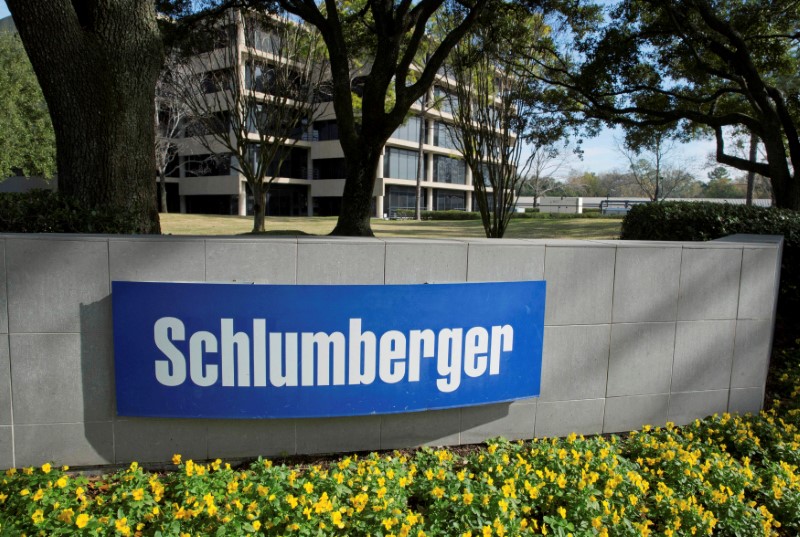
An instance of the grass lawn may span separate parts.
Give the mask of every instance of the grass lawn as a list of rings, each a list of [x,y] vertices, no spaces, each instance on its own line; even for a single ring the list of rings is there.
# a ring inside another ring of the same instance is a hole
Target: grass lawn
[[[622,220],[618,218],[598,219],[512,219],[505,238],[543,238],[594,239],[618,239]],[[377,237],[464,238],[479,238],[485,236],[480,220],[452,221],[439,221],[387,220],[373,219],[372,228]],[[235,235],[247,233],[252,229],[252,217],[186,214],[161,214],[162,233],[177,235]],[[267,217],[266,224],[268,233],[293,235],[299,232],[312,235],[326,235],[332,231],[336,223],[336,217]]]

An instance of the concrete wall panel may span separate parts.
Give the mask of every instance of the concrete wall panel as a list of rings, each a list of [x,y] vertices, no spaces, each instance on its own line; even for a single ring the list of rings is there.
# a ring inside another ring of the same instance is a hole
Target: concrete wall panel
[[[773,315],[775,304],[775,287],[774,282],[777,277],[780,265],[780,252],[773,248],[745,248],[743,252],[741,281],[738,314],[738,319],[758,319],[771,320]]]
[[[655,395],[645,395],[614,397],[610,397],[606,399],[603,433],[617,433],[640,429],[644,424],[654,424],[661,425],[666,422],[669,405],[669,394],[659,394]]]
[[[661,323],[647,323],[613,324],[611,331],[611,343],[607,389],[606,396],[618,396],[668,393],[670,389],[670,379],[672,374],[675,340],[676,322],[663,322]]]
[[[404,239],[392,239],[386,241],[386,269],[385,284],[415,284],[465,282],[467,278],[467,243],[454,241],[427,241],[421,246],[418,242]]]
[[[360,416],[347,418],[309,419],[297,420],[296,430],[297,448],[297,454],[326,453],[381,449],[381,416]]]
[[[200,460],[213,458],[208,451],[207,429],[209,423],[216,423],[205,420],[165,419],[132,418],[118,419],[114,424],[115,452],[115,463],[170,461],[174,454],[181,454],[184,461],[189,459]]]
[[[0,283],[3,283],[0,286],[0,334],[8,333],[8,306],[7,301],[5,257],[5,241],[0,239]]]
[[[751,388],[731,389],[729,397],[728,412],[743,414],[747,413],[756,414],[762,409],[764,400],[764,389],[760,387],[756,388]]]
[[[581,326],[545,326],[545,332],[541,387],[541,401],[561,401],[583,399],[591,399],[605,396],[608,372],[610,325],[583,325]]]
[[[13,437],[13,428],[10,426],[0,426],[0,468],[11,468],[16,466],[14,460]]]
[[[535,437],[541,437],[566,436],[573,432],[577,434],[601,434],[603,426],[605,399],[586,399],[582,400],[549,402],[540,401],[537,405],[537,411],[535,427]]]
[[[611,312],[613,291],[615,247],[575,247],[552,246],[548,244],[546,252],[545,267],[545,279],[547,283],[546,313],[545,322],[549,325],[594,324],[611,322]]]
[[[460,443],[459,431],[460,427],[460,408],[450,410],[441,410],[402,414],[385,415],[381,417],[381,449],[392,449],[406,447],[428,445],[455,445]]]
[[[385,245],[376,239],[364,239],[352,241],[308,239],[300,238],[297,244],[297,275],[296,280],[298,284],[384,284],[384,267]]]
[[[256,240],[228,240],[210,241],[206,243],[206,282],[246,282],[272,284],[296,284],[296,276],[297,242],[291,239],[260,239]]]
[[[114,462],[114,445],[113,424],[109,422],[88,422],[84,423],[50,424],[38,425],[15,425],[14,430],[15,454],[15,465],[19,467],[26,466],[37,466],[50,461],[56,465],[87,466],[108,464]]]
[[[723,389],[730,386],[730,376],[733,360],[733,352],[736,321],[699,321],[695,322],[677,322],[674,364],[671,388],[671,392],[684,392]]]
[[[509,403],[461,408],[461,434],[460,443],[464,444],[479,443],[491,438],[502,437],[508,440],[528,439],[533,437],[535,426],[537,398]]]
[[[107,297],[110,291],[108,275],[108,243],[101,240],[65,240],[40,238],[36,239],[6,241],[6,256],[9,317],[9,332],[20,333],[80,332],[83,323],[81,306],[97,302]],[[103,317],[92,319],[95,324],[103,323]]]
[[[490,281],[511,281],[540,280],[544,279],[544,269],[545,249],[544,245],[531,245],[523,241],[502,241],[499,245],[496,240],[491,241],[487,240],[470,242],[469,246],[467,266],[468,271],[467,280],[471,282]]]
[[[771,352],[773,327],[771,321],[760,321],[738,320],[736,324],[735,344],[731,383],[731,388],[741,388],[760,387],[765,384]]]
[[[80,334],[11,334],[10,341],[14,424],[31,424],[76,423],[87,421],[111,421],[113,414],[113,369],[108,362],[111,349],[83,342]],[[84,349],[87,344],[90,348]]]
[[[141,238],[136,240],[117,238],[110,239],[108,244],[110,260],[109,260],[111,280],[130,281],[157,281],[200,282],[205,281],[205,241],[201,239],[183,239],[160,237],[156,238]]]
[[[254,453],[269,457],[292,455],[296,453],[295,426],[295,420],[221,420],[215,422],[208,427],[207,449],[209,458],[252,458]]]
[[[741,249],[720,246],[716,247],[700,248],[694,246],[684,248],[681,267],[679,300],[678,305],[678,320],[696,320],[735,319],[737,315],[742,253]]]
[[[0,337],[0,426],[12,424],[12,412],[11,375],[9,351],[8,336],[3,333]]]
[[[678,425],[684,425],[689,423],[696,419],[701,419],[714,414],[720,414],[727,411],[729,392],[728,390],[717,390],[713,391],[706,391],[683,393],[674,393],[670,394],[669,409],[667,419],[672,422]]]
[[[677,319],[677,301],[680,275],[681,255],[681,246],[676,246],[655,248],[647,247],[626,247],[623,240],[617,250],[614,280],[613,309],[613,322],[618,323],[652,321],[673,321]]]

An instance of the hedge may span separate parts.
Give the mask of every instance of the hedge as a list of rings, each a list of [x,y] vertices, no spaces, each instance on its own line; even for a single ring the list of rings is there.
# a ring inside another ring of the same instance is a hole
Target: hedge
[[[0,193],[0,232],[25,233],[85,233],[108,234],[131,234],[136,232],[133,215],[127,212],[113,211],[108,209],[94,210],[85,207],[77,201],[59,193],[41,190],[34,190],[24,193]]]

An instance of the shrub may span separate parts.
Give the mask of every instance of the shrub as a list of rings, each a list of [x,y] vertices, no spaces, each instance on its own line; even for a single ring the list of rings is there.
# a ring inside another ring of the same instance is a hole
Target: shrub
[[[776,337],[793,339],[800,325],[800,321],[794,313],[800,309],[800,212],[791,210],[702,202],[665,202],[635,205],[624,219],[621,231],[621,239],[635,240],[700,241],[711,240],[734,234],[749,234],[782,235],[784,239],[779,306],[779,328],[776,332]]]
[[[107,209],[93,210],[85,207],[73,199],[57,193],[43,190],[35,190],[25,193],[0,193],[0,232],[29,233],[97,233],[128,234],[137,232],[132,213],[113,211]]]

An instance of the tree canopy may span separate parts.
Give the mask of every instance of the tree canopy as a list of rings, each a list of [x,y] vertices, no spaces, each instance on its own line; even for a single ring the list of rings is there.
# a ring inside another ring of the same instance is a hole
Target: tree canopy
[[[800,112],[797,74],[800,67],[797,45],[800,38],[800,3],[790,0],[755,2],[740,0],[623,0],[604,13],[601,6],[587,2],[552,2],[550,16],[561,29],[546,47],[533,75],[552,113],[570,117],[578,126],[594,128],[601,123],[625,125],[634,144],[638,132],[652,128],[672,128],[675,136],[690,138],[704,133],[716,137],[718,162],[770,178],[778,207],[800,209],[800,142],[797,129]],[[753,161],[728,152],[725,133],[736,128],[757,135],[767,156],[765,162]],[[537,2],[529,7],[542,10],[543,3]]]
[[[0,180],[11,175],[42,176],[49,179],[55,172],[55,140],[47,106],[26,53],[18,36],[12,32],[0,31],[0,88],[4,88],[0,94]]]

